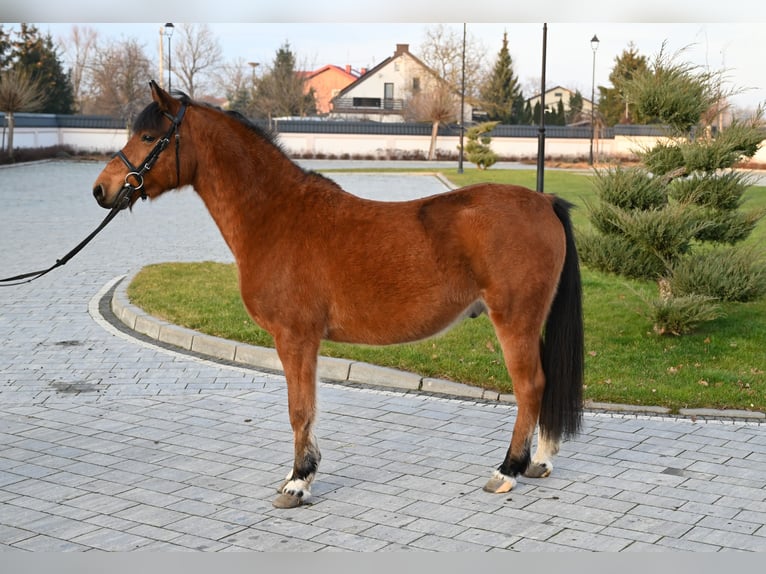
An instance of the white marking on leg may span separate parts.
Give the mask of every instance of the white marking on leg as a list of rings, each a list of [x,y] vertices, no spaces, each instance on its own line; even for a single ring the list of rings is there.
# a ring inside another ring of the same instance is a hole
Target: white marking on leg
[[[549,476],[553,468],[553,458],[559,451],[560,441],[551,439],[543,433],[538,433],[538,443],[536,451],[532,458],[530,466],[524,476],[535,478],[543,478]]]
[[[516,481],[514,477],[503,474],[499,470],[495,470],[490,479],[483,488],[487,492],[499,494],[509,492],[516,485]]]
[[[291,479],[285,482],[281,489],[281,493],[299,498],[304,504],[311,498],[310,485],[314,477],[313,473],[304,479]]]

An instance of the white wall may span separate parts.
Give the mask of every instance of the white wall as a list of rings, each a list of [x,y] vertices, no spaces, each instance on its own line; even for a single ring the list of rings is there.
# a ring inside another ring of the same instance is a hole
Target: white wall
[[[37,127],[15,127],[13,135],[13,144],[14,148],[50,147],[60,145],[70,146],[79,151],[110,153],[114,152],[123,147],[128,139],[127,129],[97,129],[75,128]],[[7,128],[0,128],[0,139],[4,145],[7,145]]]
[[[386,151],[397,150],[408,152],[420,151],[426,156],[431,142],[429,136],[331,134],[281,133],[279,138],[284,147],[290,152],[305,155],[323,154],[340,156],[344,154],[364,156],[384,156]],[[653,145],[656,141],[655,137],[633,138],[618,136],[613,139],[594,140],[594,154],[610,157],[619,157],[624,158],[633,156],[633,150],[642,145]],[[538,144],[537,138],[506,138],[494,137],[491,142],[491,147],[500,157],[511,158],[532,158],[537,156]],[[577,158],[588,157],[590,150],[590,140],[586,138],[553,138],[547,137],[545,143],[546,156],[558,158]],[[458,136],[440,136],[437,140],[437,150],[443,154],[457,154],[459,140]]]
[[[395,150],[402,152],[420,152],[427,156],[431,136],[355,134],[281,133],[279,139],[286,150],[293,153],[305,155],[364,156],[385,157],[386,153]],[[14,133],[14,147],[21,148],[63,145],[71,146],[78,151],[112,153],[124,146],[128,138],[127,129],[41,128],[15,128]],[[633,156],[633,150],[656,144],[657,137],[639,137],[617,136],[612,139],[594,140],[594,155],[612,158],[624,158]],[[538,138],[506,138],[494,137],[491,143],[492,149],[502,158],[533,158],[537,156]],[[557,158],[580,158],[589,156],[590,140],[586,138],[547,138],[545,144],[546,156]],[[437,149],[443,154],[456,154],[459,142],[458,136],[440,136],[437,140]],[[752,161],[766,164],[766,140]],[[0,142],[7,142],[7,130],[0,128]]]

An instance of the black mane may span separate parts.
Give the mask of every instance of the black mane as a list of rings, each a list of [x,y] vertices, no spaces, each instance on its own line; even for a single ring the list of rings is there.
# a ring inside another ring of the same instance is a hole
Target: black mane
[[[203,102],[193,101],[187,94],[180,92],[173,93],[178,97],[183,104],[210,108],[215,109],[226,115],[235,119],[257,135],[264,139],[284,152],[276,138],[276,134],[270,130],[266,130],[257,125],[238,111],[230,110],[224,110],[219,107]],[[153,101],[140,112],[134,121],[132,128],[133,133],[145,130],[160,130],[162,127],[162,123],[165,118],[157,103]]]

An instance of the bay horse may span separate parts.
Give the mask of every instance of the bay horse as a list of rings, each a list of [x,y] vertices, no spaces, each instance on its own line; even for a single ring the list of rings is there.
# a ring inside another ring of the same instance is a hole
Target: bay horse
[[[380,345],[415,341],[435,335],[478,308],[489,313],[513,384],[518,409],[507,454],[483,489],[499,494],[513,489],[517,476],[548,477],[562,438],[578,432],[582,417],[583,337],[580,272],[567,201],[513,185],[479,184],[407,202],[382,202],[363,199],[342,190],[334,181],[296,165],[268,132],[262,131],[241,115],[192,100],[184,94],[171,95],[151,81],[152,101],[136,118],[129,141],[104,168],[94,184],[93,195],[102,208],[131,207],[139,196],[154,198],[167,191],[190,185],[200,195],[236,260],[241,297],[251,318],[272,335],[286,376],[290,425],[294,433],[294,463],[272,504],[280,508],[296,507],[308,501],[321,456],[314,434],[317,355],[321,340]],[[534,431],[540,424],[535,456],[530,455]]]

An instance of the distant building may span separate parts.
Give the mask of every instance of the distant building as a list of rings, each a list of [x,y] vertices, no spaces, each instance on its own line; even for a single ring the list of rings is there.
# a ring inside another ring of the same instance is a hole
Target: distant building
[[[361,76],[353,83],[342,89],[332,101],[332,117],[341,119],[370,120],[385,122],[401,122],[405,120],[405,110],[407,102],[413,95],[432,86],[434,82],[444,82],[438,75],[419,59],[410,53],[408,44],[397,44],[394,54]],[[471,107],[466,103],[465,111],[466,117],[471,118]],[[459,93],[454,96],[459,99]]]
[[[312,72],[303,72],[305,79],[305,88],[306,92],[313,88],[315,95],[316,106],[318,114],[325,115],[332,111],[332,106],[331,102],[341,91],[344,88],[356,81],[367,70],[363,69],[358,72],[353,71],[350,65],[346,65],[344,69],[335,65],[326,65]]]
[[[545,106],[548,111],[556,111],[560,100],[563,105],[564,111],[568,114],[571,109],[570,102],[571,98],[576,94],[576,92],[561,86],[557,86],[549,89],[545,92]],[[594,105],[590,100],[583,97],[581,114],[589,118]],[[526,100],[532,110],[541,102],[541,95],[538,94]]]

